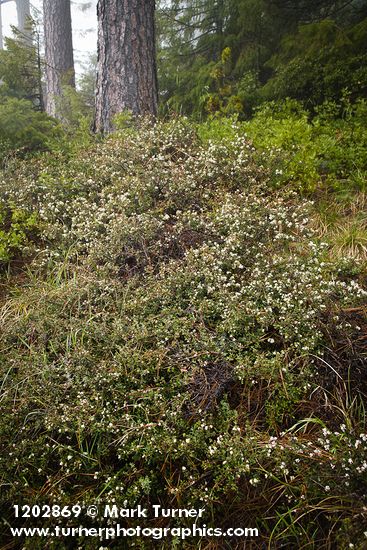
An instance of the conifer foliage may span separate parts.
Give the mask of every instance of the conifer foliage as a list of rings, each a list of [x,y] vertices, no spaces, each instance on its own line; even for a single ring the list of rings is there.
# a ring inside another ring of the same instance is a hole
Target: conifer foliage
[[[169,3],[161,1],[158,6],[157,17],[159,32],[159,73],[162,98],[162,111],[182,112],[200,117],[215,113],[238,114],[243,117],[250,115],[255,107],[265,101],[290,97],[315,105],[329,99],[338,100],[346,87],[356,97],[365,95],[367,85],[366,58],[366,2],[321,0],[292,2],[272,0],[173,0]]]

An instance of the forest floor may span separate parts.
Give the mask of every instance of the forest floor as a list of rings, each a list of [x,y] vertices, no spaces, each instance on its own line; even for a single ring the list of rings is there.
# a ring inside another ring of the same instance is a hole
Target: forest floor
[[[48,153],[24,162],[9,161],[1,180],[0,249],[3,258],[0,282],[0,368],[2,372],[0,434],[1,515],[0,540],[4,548],[163,548],[212,549],[218,548],[365,549],[367,542],[367,440],[366,417],[367,381],[367,245],[365,177],[360,169],[331,178],[349,151],[335,128],[319,131],[319,143],[309,131],[309,121],[299,114],[282,125],[279,118],[260,117],[250,124],[216,120],[197,126],[183,117],[135,129],[127,125],[111,137],[70,153]],[[139,505],[148,510],[148,518],[119,517],[121,527],[151,529],[147,536],[113,539],[55,534],[55,526],[113,527],[116,518],[107,523],[100,510],[110,504],[132,509]],[[206,509],[195,525],[202,528],[201,536],[183,538],[181,528],[193,529],[194,517],[154,517],[155,504],[168,509]],[[46,527],[54,531],[52,538],[11,535],[14,527]],[[316,162],[313,148],[327,141],[337,136],[330,155]],[[259,530],[212,537],[203,527],[227,530],[231,528]],[[87,506],[97,505],[101,517],[87,517]],[[15,505],[41,506],[30,511],[15,509]]]

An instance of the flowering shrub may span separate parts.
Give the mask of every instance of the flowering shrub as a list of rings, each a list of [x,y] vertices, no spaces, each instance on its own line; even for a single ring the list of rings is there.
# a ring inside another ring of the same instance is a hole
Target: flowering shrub
[[[42,220],[42,242],[30,267],[34,274],[25,288],[9,297],[1,312],[0,349],[4,350],[1,437],[6,450],[0,461],[4,481],[3,504],[19,499],[68,503],[72,502],[165,503],[169,506],[207,506],[207,523],[229,527],[237,516],[246,524],[257,525],[268,544],[277,540],[297,548],[313,539],[336,542],[354,536],[364,540],[356,519],[365,516],[365,467],[367,444],[356,404],[348,407],[349,391],[334,392],[340,385],[322,390],[332,329],[350,339],[357,332],[363,339],[365,324],[347,321],[343,312],[349,305],[359,309],[366,293],[353,276],[341,276],[339,266],[327,260],[326,245],[318,240],[310,222],[311,203],[299,199],[292,191],[268,190],[269,175],[251,145],[239,131],[233,138],[204,145],[187,119],[177,119],[150,127],[143,122],[139,130],[129,128],[61,164],[49,156],[17,169],[3,181],[4,195],[16,204],[27,204]],[[340,380],[341,366],[330,364],[330,374]],[[345,536],[346,520],[353,524]]]

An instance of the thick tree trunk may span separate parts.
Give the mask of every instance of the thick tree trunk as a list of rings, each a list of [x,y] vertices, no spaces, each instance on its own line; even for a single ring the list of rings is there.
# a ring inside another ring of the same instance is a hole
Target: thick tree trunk
[[[154,16],[155,4],[154,0],[99,0],[97,9],[98,17],[98,54],[95,127],[96,132],[110,132],[113,128],[113,116],[127,109],[136,115],[150,114],[156,116],[158,99],[155,48],[155,35]]]
[[[75,80],[72,37],[71,14],[70,0],[43,0],[44,16],[45,51],[46,77],[46,112],[52,116],[61,117],[58,111],[58,98],[60,98],[62,93],[62,85],[70,85],[75,87]]]

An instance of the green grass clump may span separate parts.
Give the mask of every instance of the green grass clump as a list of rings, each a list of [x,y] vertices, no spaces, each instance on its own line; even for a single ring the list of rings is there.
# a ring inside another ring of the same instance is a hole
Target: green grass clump
[[[4,192],[17,208],[25,204],[40,220],[41,233],[21,286],[7,285],[0,312],[0,359],[2,372],[0,436],[5,451],[0,459],[4,520],[10,521],[7,510],[13,501],[61,504],[109,502],[176,507],[206,507],[205,524],[224,528],[237,525],[258,527],[261,537],[253,542],[255,548],[264,544],[314,548],[348,547],[349,542],[364,544],[363,521],[366,503],[367,437],[365,430],[365,339],[367,322],[363,304],[366,294],[358,264],[344,265],[321,239],[312,219],[314,206],[287,187],[280,190],[272,186],[272,168],[260,163],[258,153],[234,123],[229,138],[208,142],[207,127],[200,139],[189,121],[179,118],[168,122],[129,128],[60,162],[57,156],[48,156],[13,167],[4,177]],[[210,540],[177,542],[183,548],[210,547]],[[140,548],[152,547],[141,539],[135,543]],[[233,538],[230,548],[241,547],[242,542]],[[161,548],[171,548],[174,541],[161,542]],[[133,526],[134,519],[120,521]]]

